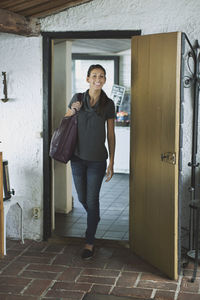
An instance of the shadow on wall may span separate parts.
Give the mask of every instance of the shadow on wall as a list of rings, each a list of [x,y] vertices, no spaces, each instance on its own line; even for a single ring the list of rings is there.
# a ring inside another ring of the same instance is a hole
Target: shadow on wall
[[[21,185],[19,190],[19,188],[15,190],[16,196],[21,196],[26,199],[23,203],[23,208],[24,238],[28,237],[30,239],[41,239],[43,230],[42,226],[43,226],[42,218],[43,214],[43,201],[41,193],[41,188],[43,180],[42,175],[37,165],[33,168],[28,169],[24,167],[21,171],[20,177],[22,181],[22,185]],[[16,205],[9,210],[7,217],[7,236],[12,238],[16,238],[20,237],[20,214],[19,207]],[[38,219],[33,218],[33,208],[38,206],[40,210],[40,214]],[[16,187],[12,184],[12,177],[10,173],[10,179],[11,189]],[[28,192],[26,191],[28,186]]]

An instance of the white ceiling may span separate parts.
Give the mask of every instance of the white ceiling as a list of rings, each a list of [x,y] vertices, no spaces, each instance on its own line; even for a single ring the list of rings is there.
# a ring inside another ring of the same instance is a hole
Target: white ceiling
[[[77,39],[72,41],[72,53],[102,53],[116,54],[123,51],[128,50],[131,48],[131,39]],[[62,42],[65,40],[57,40],[56,43]]]

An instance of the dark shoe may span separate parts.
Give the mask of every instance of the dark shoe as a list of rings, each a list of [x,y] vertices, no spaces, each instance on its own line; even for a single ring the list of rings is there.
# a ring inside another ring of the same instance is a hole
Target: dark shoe
[[[92,250],[86,249],[83,250],[81,254],[81,258],[87,260],[93,257],[94,255],[94,248],[95,248],[94,246]]]

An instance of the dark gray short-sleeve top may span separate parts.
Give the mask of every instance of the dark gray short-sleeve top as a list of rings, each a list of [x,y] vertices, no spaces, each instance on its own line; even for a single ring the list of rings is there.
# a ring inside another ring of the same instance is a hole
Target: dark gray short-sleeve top
[[[88,90],[84,93],[80,94],[75,94],[70,101],[69,108],[71,108],[71,103],[82,100],[82,106],[78,114],[78,140],[75,152],[75,155],[82,159],[92,161],[102,161],[107,159],[108,155],[107,150],[105,146],[105,123],[107,119],[115,118],[115,109],[114,102],[108,98],[104,91],[101,92],[101,97],[106,97],[106,105],[104,111],[104,113],[100,115],[98,111],[99,100],[92,108],[90,105],[90,99],[89,95]]]

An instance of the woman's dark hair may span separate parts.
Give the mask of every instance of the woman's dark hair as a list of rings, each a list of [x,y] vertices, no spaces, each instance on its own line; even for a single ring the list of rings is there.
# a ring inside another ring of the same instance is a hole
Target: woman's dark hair
[[[103,66],[102,66],[99,64],[94,64],[90,66],[87,73],[87,77],[89,77],[92,70],[95,69],[102,69],[104,73],[105,77],[106,75],[106,71]]]
[[[97,108],[97,114],[101,116],[105,115],[104,114],[105,108],[108,102],[108,98],[105,92],[103,90],[101,93],[99,104]],[[94,64],[90,66],[87,73],[87,77],[89,77],[91,72],[95,69],[99,69],[103,70],[105,77],[106,75],[106,71],[102,65],[98,64]]]

